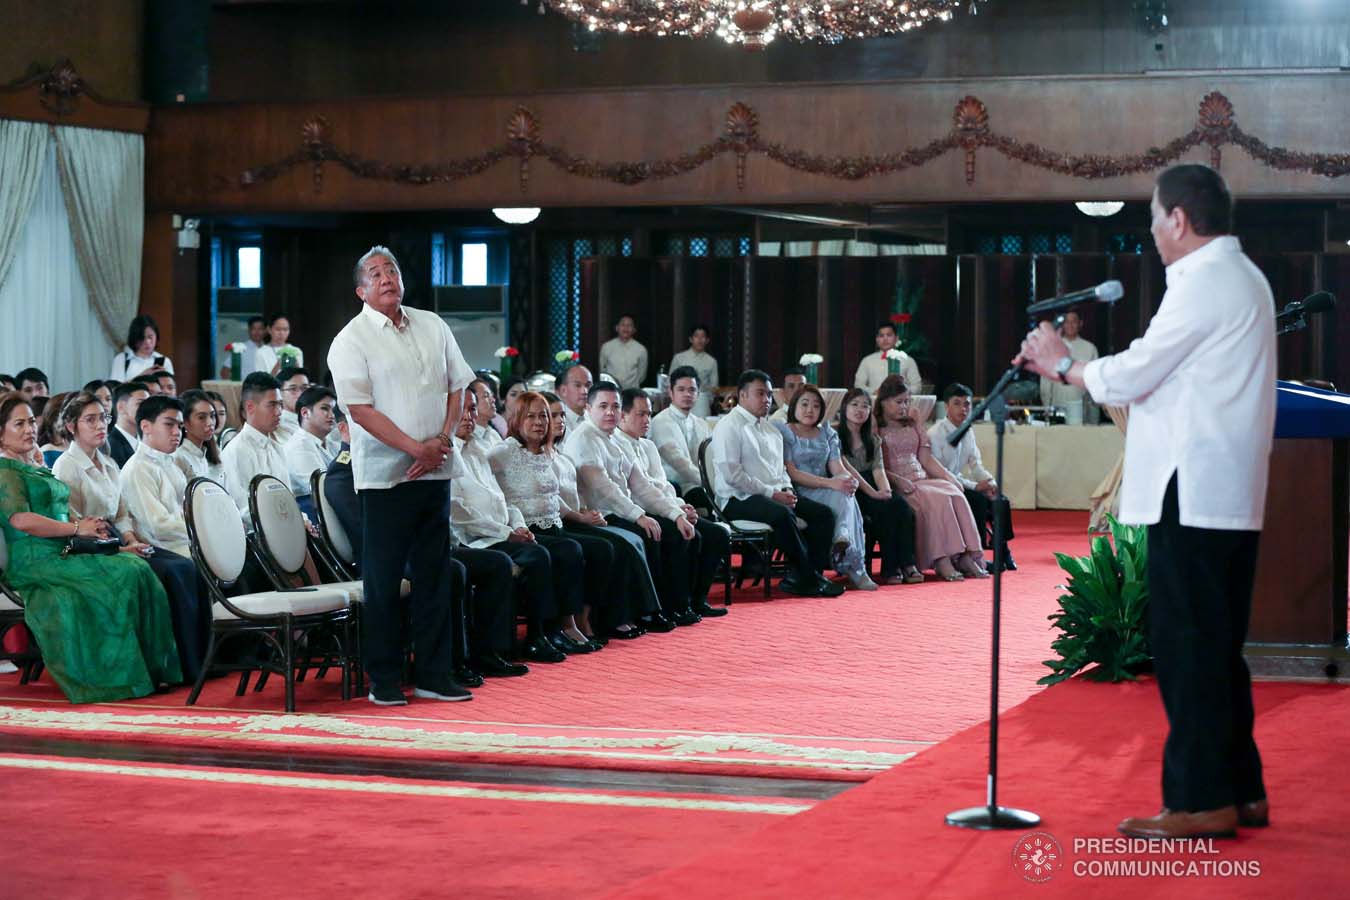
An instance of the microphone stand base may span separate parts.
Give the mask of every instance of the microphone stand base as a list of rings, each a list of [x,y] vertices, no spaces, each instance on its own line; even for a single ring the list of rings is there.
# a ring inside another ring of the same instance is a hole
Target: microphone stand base
[[[946,824],[957,827],[979,830],[1013,830],[1031,828],[1040,824],[1041,820],[1037,814],[1023,810],[998,806],[980,806],[952,812],[945,817]]]

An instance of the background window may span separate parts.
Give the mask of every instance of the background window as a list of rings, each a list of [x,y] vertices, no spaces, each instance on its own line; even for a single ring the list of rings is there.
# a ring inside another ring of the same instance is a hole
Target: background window
[[[241,288],[261,288],[261,248],[256,246],[240,246],[237,251],[237,286]]]
[[[461,284],[467,286],[479,286],[488,284],[488,247],[486,243],[464,243],[461,250]]]

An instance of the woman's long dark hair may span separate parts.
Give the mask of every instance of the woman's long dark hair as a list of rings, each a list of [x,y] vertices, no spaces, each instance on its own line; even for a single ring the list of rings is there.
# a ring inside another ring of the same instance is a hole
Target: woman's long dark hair
[[[179,398],[188,417],[192,414],[193,407],[199,403],[204,402],[208,404],[214,413],[215,407],[213,399],[207,392],[197,389],[191,389],[182,393]],[[208,463],[213,466],[219,465],[221,461],[220,453],[216,438],[214,434],[202,444],[203,452]],[[187,440],[186,435],[183,440]]]
[[[844,396],[840,406],[840,422],[838,433],[842,452],[845,457],[850,456],[853,450],[851,430],[847,418],[847,410],[850,403],[859,396],[867,399],[870,405],[872,401],[868,392],[863,389],[855,387],[848,390]],[[862,445],[868,460],[875,458],[875,441],[873,425],[873,418],[870,414],[860,427]]]

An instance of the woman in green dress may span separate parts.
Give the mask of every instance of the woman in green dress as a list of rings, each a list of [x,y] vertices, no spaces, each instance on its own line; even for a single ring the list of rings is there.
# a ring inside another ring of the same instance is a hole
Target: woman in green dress
[[[25,623],[39,642],[46,668],[71,702],[81,703],[117,700],[148,695],[160,684],[181,682],[182,677],[166,594],[146,561],[130,554],[60,556],[68,538],[109,536],[108,522],[96,518],[69,522],[68,488],[46,469],[26,463],[35,445],[36,428],[32,409],[20,393],[0,396],[0,522],[10,553],[6,578],[25,601]]]

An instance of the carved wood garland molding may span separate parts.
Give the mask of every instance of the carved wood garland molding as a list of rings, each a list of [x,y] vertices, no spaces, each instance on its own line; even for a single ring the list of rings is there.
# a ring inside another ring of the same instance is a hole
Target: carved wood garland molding
[[[25,75],[0,87],[0,117],[49,122],[53,124],[109,129],[143,134],[147,129],[150,107],[144,103],[109,100],[92,88],[69,60],[61,60],[48,70],[35,63]]]
[[[271,181],[299,165],[312,164],[314,193],[322,193],[325,164],[336,163],[356,177],[413,185],[454,182],[479,174],[507,159],[517,159],[521,192],[528,191],[531,161],[540,158],[571,175],[632,186],[693,171],[728,153],[735,155],[737,187],[744,190],[747,159],[757,153],[797,171],[843,180],[858,180],[920,167],[956,149],[964,151],[966,184],[975,184],[977,151],[986,147],[1019,162],[1067,176],[1088,179],[1112,178],[1162,169],[1201,144],[1210,146],[1212,167],[1221,168],[1223,146],[1236,145],[1269,168],[1340,178],[1350,174],[1350,155],[1300,152],[1271,146],[1239,128],[1231,101],[1217,90],[1203,97],[1192,129],[1161,147],[1151,147],[1141,153],[1118,156],[1062,153],[992,131],[985,103],[970,95],[956,103],[951,131],[929,143],[884,155],[851,157],[819,155],[762,138],[756,111],[741,101],[727,109],[723,134],[685,154],[656,160],[606,162],[578,156],[542,138],[539,117],[522,105],[508,118],[504,141],[480,154],[438,164],[399,164],[366,159],[341,149],[332,140],[328,121],[321,114],[308,119],[301,128],[301,146],[286,157],[217,181],[218,188],[245,188]]]

